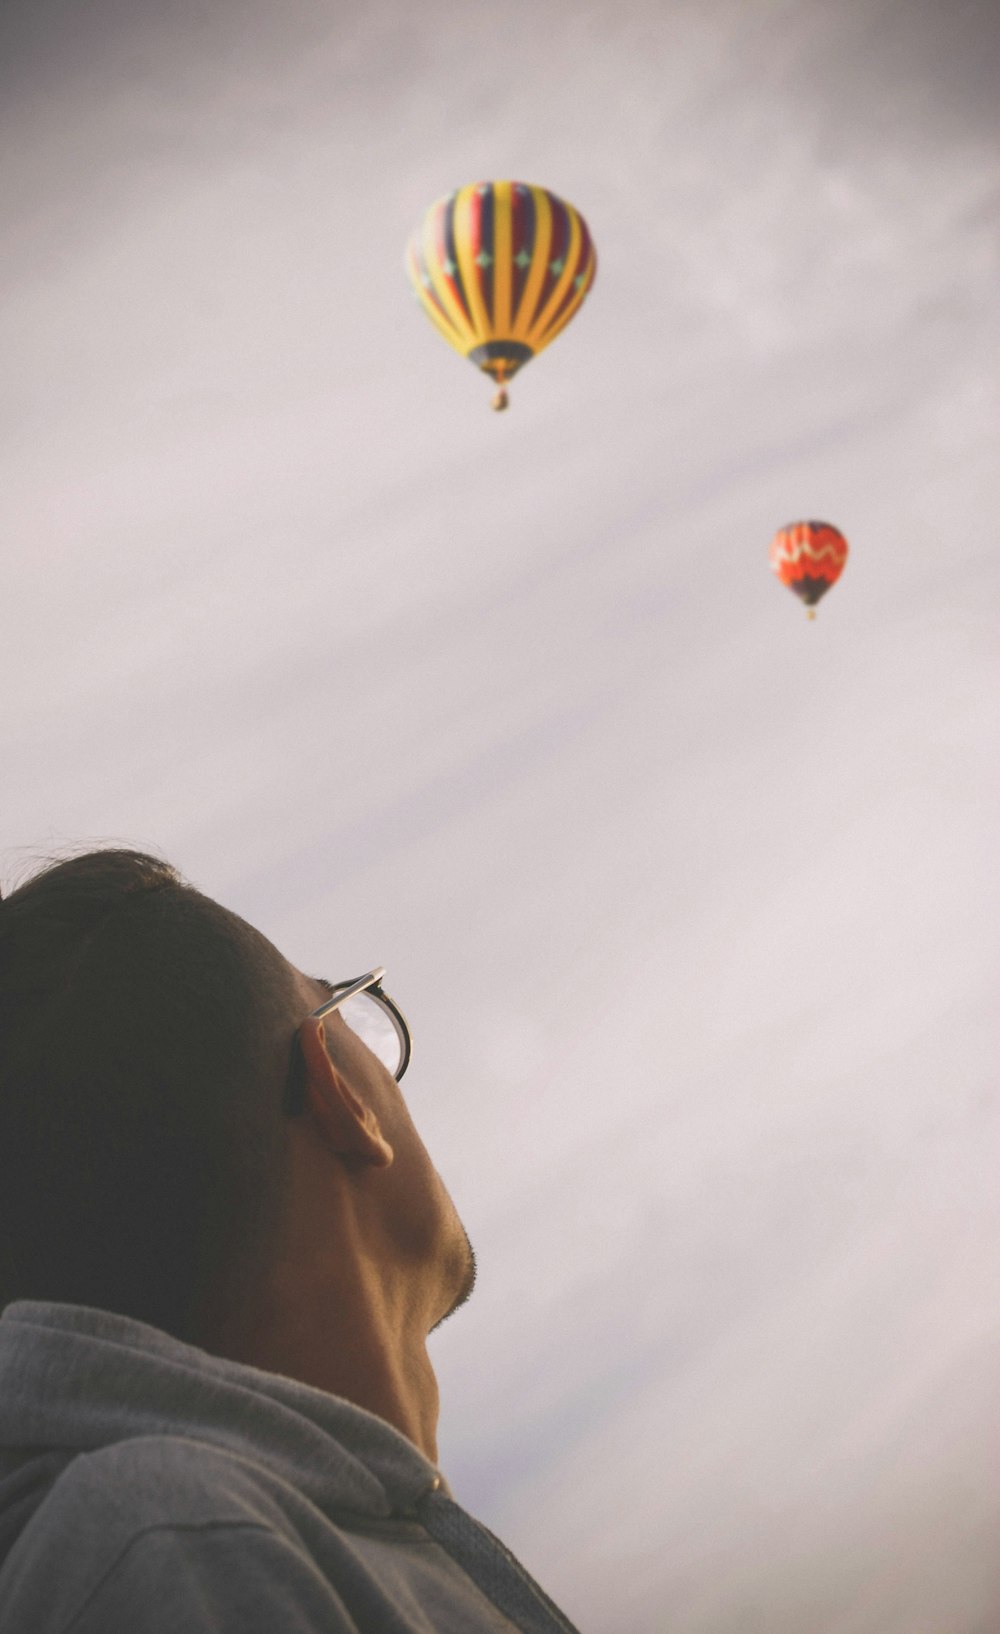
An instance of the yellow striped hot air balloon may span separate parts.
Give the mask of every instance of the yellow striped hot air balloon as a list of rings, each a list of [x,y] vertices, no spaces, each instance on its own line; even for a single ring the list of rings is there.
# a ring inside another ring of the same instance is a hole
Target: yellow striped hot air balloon
[[[507,407],[507,383],[524,364],[553,340],[577,312],[595,277],[596,255],[587,225],[578,211],[545,188],[514,181],[490,181],[464,186],[429,206],[407,245],[406,268],[418,299],[436,328],[456,350],[493,378],[498,388],[493,407]]]

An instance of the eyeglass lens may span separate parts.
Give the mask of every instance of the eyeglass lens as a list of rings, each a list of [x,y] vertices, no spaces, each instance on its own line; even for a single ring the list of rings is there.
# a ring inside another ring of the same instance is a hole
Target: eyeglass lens
[[[402,1062],[403,1050],[397,1026],[386,1007],[371,992],[363,991],[349,997],[339,1007],[338,1012],[348,1026],[376,1056],[395,1078]]]

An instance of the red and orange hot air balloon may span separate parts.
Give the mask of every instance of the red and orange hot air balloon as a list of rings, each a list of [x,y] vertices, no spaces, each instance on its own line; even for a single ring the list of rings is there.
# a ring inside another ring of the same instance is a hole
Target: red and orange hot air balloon
[[[543,187],[501,179],[463,186],[430,206],[413,233],[406,250],[406,268],[416,296],[433,325],[455,350],[492,378],[498,388],[492,404],[497,410],[507,407],[507,385],[516,372],[547,346],[573,319],[595,279],[596,255],[586,222],[574,207]]]
[[[776,533],[769,546],[769,557],[772,570],[784,585],[800,597],[806,605],[808,617],[815,617],[814,606],[841,576],[848,553],[847,541],[837,528],[825,522],[811,520],[790,523]]]

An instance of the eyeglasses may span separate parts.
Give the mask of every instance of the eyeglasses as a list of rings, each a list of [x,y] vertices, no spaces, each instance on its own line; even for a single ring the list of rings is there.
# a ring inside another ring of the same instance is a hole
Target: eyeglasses
[[[397,1082],[401,1080],[409,1063],[411,1052],[411,1036],[404,1015],[380,986],[386,968],[379,967],[352,981],[331,985],[329,998],[310,1013],[308,1019],[318,1019],[338,1011],[348,1027],[382,1063]],[[286,1089],[285,1106],[291,1116],[304,1108],[304,1063],[299,1039],[296,1033]]]

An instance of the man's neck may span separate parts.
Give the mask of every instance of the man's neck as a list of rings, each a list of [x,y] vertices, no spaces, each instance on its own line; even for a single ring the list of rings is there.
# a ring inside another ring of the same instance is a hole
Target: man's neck
[[[215,1323],[203,1341],[203,1348],[228,1359],[287,1377],[348,1401],[380,1417],[407,1437],[432,1462],[437,1462],[438,1385],[422,1331],[406,1332],[370,1310],[347,1309],[333,1301],[275,1299],[272,1295],[258,1310]]]

